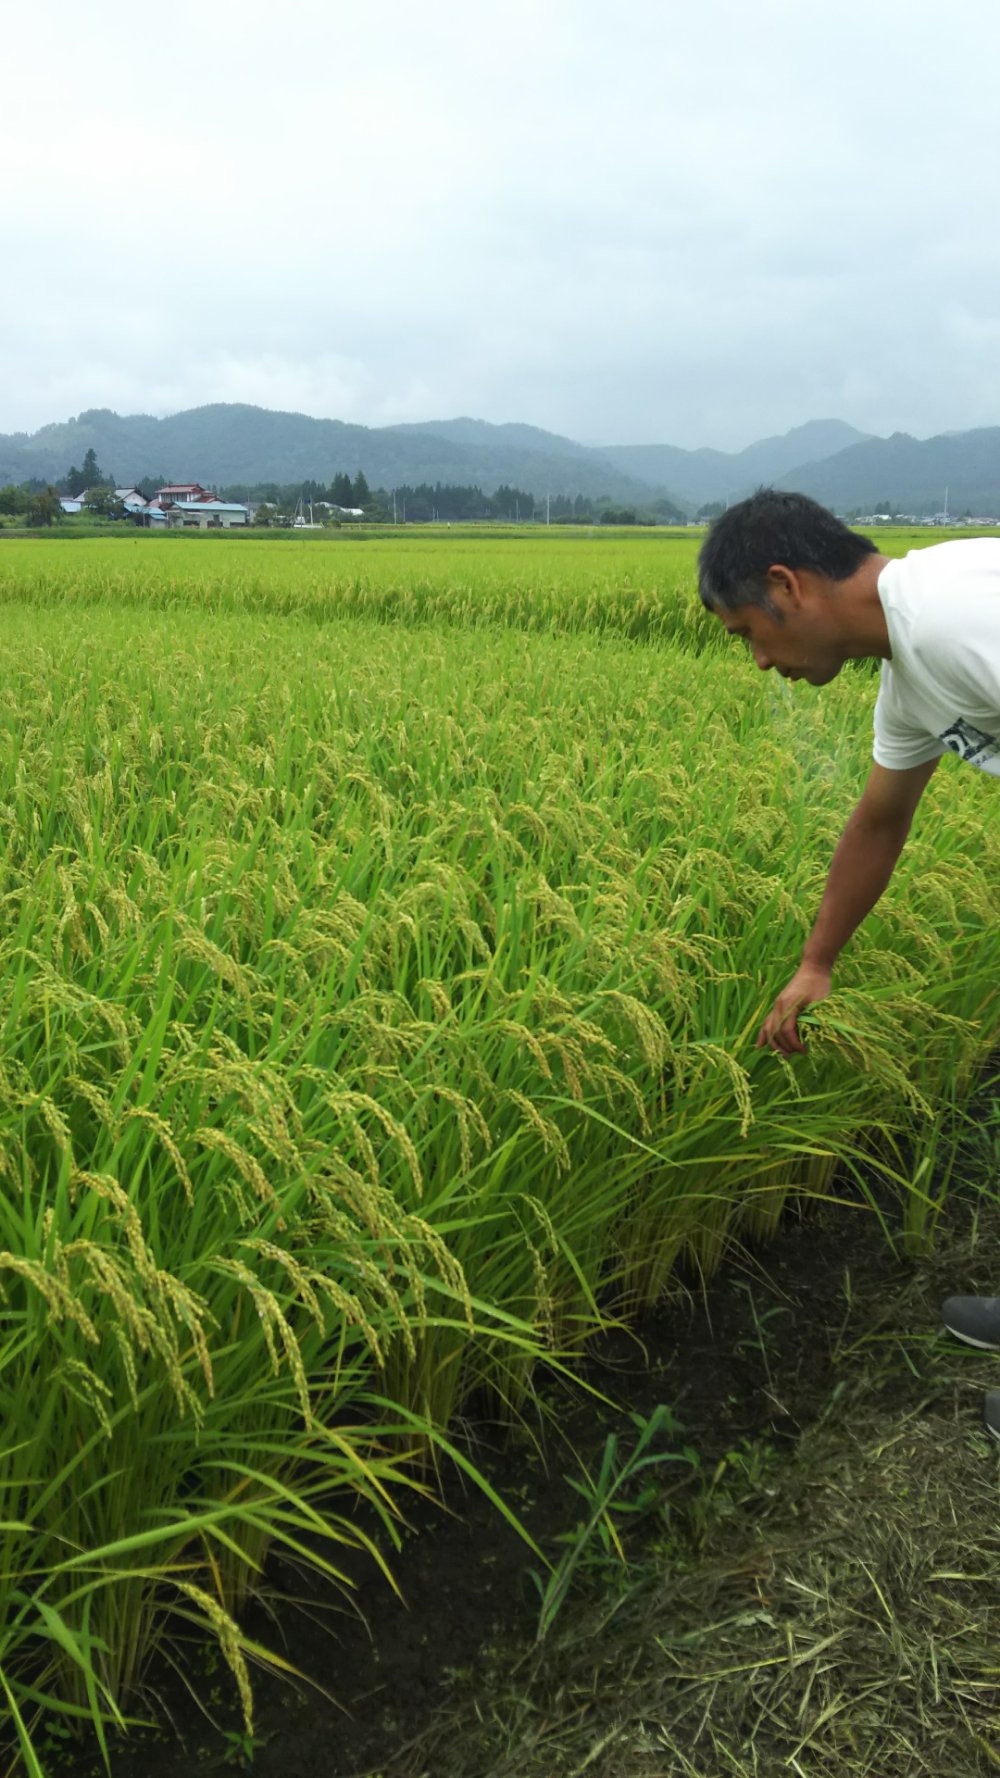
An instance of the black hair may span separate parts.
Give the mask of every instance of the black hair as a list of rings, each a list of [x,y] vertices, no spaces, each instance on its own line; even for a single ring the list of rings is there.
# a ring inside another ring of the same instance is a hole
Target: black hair
[[[776,563],[792,569],[807,569],[835,581],[847,580],[877,547],[871,540],[854,532],[821,505],[805,495],[763,487],[747,499],[723,512],[712,525],[699,554],[699,590],[702,602],[711,611],[729,611],[749,603],[774,612],[768,590],[768,570]]]

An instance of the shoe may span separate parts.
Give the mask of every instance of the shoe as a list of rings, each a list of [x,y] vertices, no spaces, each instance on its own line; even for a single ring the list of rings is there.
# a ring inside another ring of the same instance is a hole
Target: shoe
[[[945,1327],[957,1338],[979,1349],[1000,1350],[1000,1297],[954,1296],[946,1300],[942,1308],[942,1317]]]
[[[986,1393],[984,1397],[984,1420],[987,1431],[1000,1441],[1000,1390],[994,1390]]]

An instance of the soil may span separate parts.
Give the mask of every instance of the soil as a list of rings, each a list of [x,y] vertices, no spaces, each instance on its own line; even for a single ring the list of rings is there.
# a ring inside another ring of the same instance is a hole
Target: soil
[[[444,1505],[408,1511],[412,1533],[392,1565],[403,1599],[370,1574],[362,1586],[363,1620],[313,1577],[273,1564],[266,1597],[246,1625],[251,1636],[278,1652],[312,1684],[256,1674],[254,1742],[243,1742],[229,1674],[219,1657],[200,1655],[185,1677],[164,1670],[146,1701],[163,1726],[114,1747],[113,1778],[171,1778],[243,1767],[263,1778],[437,1778],[447,1770],[481,1778],[496,1753],[492,1704],[513,1674],[528,1673],[517,1694],[531,1716],[530,1689],[539,1683],[535,1641],[540,1596],[529,1572],[538,1561],[486,1497],[455,1473],[444,1487]],[[712,1287],[687,1294],[594,1347],[580,1385],[544,1381],[540,1394],[549,1410],[514,1434],[481,1424],[466,1428],[470,1454],[553,1561],[581,1518],[582,1501],[567,1479],[596,1464],[610,1432],[634,1442],[634,1420],[666,1402],[679,1424],[673,1443],[696,1453],[697,1465],[658,1466],[668,1483],[648,1526],[640,1560],[690,1570],[724,1542],[735,1506],[718,1479],[724,1472],[763,1476],[792,1458],[805,1434],[829,1413],[845,1350],[906,1294],[915,1273],[887,1244],[870,1209],[858,1201],[790,1215],[778,1237],[760,1252],[734,1251]],[[582,1605],[570,1599],[558,1614],[562,1653],[591,1597],[584,1577]],[[97,1777],[99,1761],[75,1758],[74,1778]],[[590,1754],[584,1762],[593,1774],[620,1770]],[[550,1763],[537,1770],[570,1775],[575,1764]],[[665,1764],[648,1770],[679,1773],[697,1768]],[[548,1695],[547,1721],[560,1710]]]

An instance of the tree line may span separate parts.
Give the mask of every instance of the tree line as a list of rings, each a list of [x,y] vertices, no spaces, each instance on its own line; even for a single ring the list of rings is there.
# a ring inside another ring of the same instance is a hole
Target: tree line
[[[49,526],[63,515],[59,497],[81,498],[93,516],[122,520],[128,515],[124,503],[116,497],[114,477],[103,472],[98,463],[94,449],[89,449],[84,458],[82,469],[72,465],[65,476],[50,484],[32,477],[19,484],[9,483],[0,487],[0,516],[19,517],[31,528]]]
[[[299,502],[312,507],[319,522],[337,524],[344,512],[361,512],[369,522],[415,522],[468,523],[480,521],[523,523],[546,521],[559,524],[655,524],[684,518],[669,500],[656,501],[640,510],[613,505],[607,498],[560,494],[539,500],[532,491],[505,484],[488,494],[475,484],[402,484],[393,489],[371,488],[360,468],[353,477],[342,470],[327,483],[314,478],[288,485],[269,482],[233,484],[213,489],[221,499],[251,506],[258,525],[279,527],[290,524]],[[22,517],[29,526],[49,525],[62,516],[59,496],[81,498],[89,515],[113,520],[127,517],[125,506],[115,495],[115,477],[104,473],[91,448],[79,468],[74,464],[56,484],[33,481],[0,487],[0,515]],[[142,478],[133,485],[148,499],[170,481],[166,475]]]
[[[362,510],[366,519],[375,522],[465,523],[484,522],[583,524],[607,523],[650,524],[659,519],[681,517],[676,508],[664,512],[616,508],[606,499],[564,495],[540,499],[530,490],[506,484],[487,494],[477,484],[403,483],[392,489],[370,487],[361,471],[353,480],[345,474],[335,476],[329,485],[313,479],[294,484],[260,483],[250,486],[233,484],[221,489],[222,497],[256,506],[258,523],[278,525],[289,522],[300,500],[305,506],[312,505],[315,519],[324,520],[324,509]],[[335,511],[325,522],[338,522]]]
[[[254,483],[232,483],[219,488],[220,498],[254,507],[259,512],[268,509],[264,522],[278,523],[292,515],[300,500],[306,505],[335,507],[345,510],[362,510],[367,515],[378,502],[360,468],[353,478],[345,472],[337,473],[328,484],[312,478],[292,484],[281,484],[271,481]]]
[[[370,522],[473,522],[479,520],[531,522],[540,510],[532,492],[506,485],[487,495],[476,485],[402,484],[393,489],[371,488],[361,470],[352,478],[342,471],[327,484],[313,478],[291,484],[264,482],[253,484],[231,484],[221,489],[221,498],[243,502],[256,509],[257,523],[279,526],[290,521],[300,501],[313,508],[314,520],[337,524],[339,513],[361,511]]]

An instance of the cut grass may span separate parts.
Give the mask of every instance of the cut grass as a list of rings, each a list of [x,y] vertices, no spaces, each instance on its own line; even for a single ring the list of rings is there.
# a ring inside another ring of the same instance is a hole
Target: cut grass
[[[763,1441],[733,1449],[705,1499],[693,1497],[688,1533],[633,1559],[627,1585],[584,1607],[567,1607],[546,1649],[505,1650],[502,1670],[477,1669],[478,1720],[443,1717],[384,1770],[387,1778],[583,1778],[773,1778],[784,1771],[805,1778],[930,1778],[993,1773],[1000,1762],[998,1448],[981,1427],[981,1391],[998,1384],[1000,1359],[959,1348],[940,1331],[939,1300],[953,1288],[996,1291],[1000,1211],[987,1207],[977,1239],[946,1237],[938,1254],[889,1294],[846,1296],[825,1407],[792,1445]],[[787,1389],[791,1351],[782,1359],[779,1338],[768,1357],[779,1393]]]

